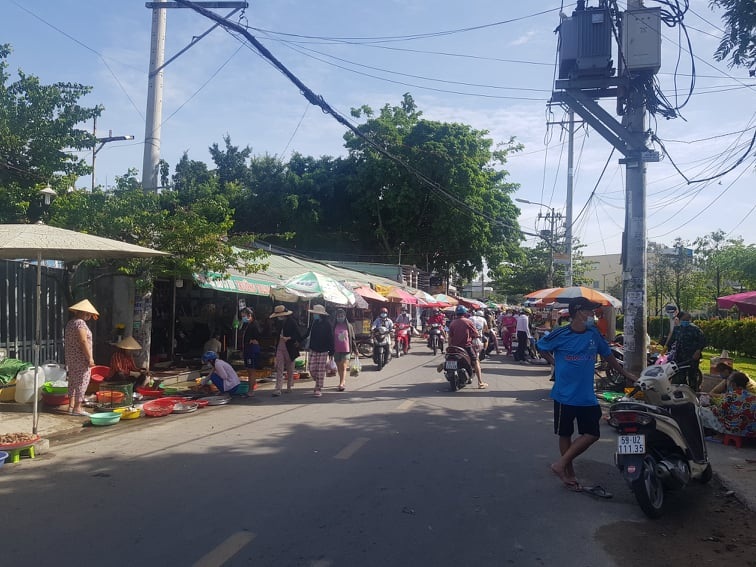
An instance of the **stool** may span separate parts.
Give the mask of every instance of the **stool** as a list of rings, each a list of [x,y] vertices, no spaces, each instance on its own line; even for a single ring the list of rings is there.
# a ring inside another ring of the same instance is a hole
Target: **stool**
[[[26,453],[29,458],[34,460],[35,456],[35,450],[34,445],[29,445],[29,446],[12,449],[6,449],[5,451],[9,455],[6,461],[10,463],[15,463],[19,462],[22,453]]]
[[[732,441],[732,444],[737,448],[742,448],[742,436],[733,435],[729,434],[724,434],[723,441],[723,445],[726,446]]]

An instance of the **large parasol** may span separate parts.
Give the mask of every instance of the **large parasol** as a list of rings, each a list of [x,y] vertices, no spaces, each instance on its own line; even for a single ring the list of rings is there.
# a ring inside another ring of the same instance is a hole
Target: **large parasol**
[[[19,259],[36,260],[37,267],[34,362],[35,367],[32,433],[37,433],[39,415],[38,408],[38,374],[41,338],[41,265],[43,260],[77,261],[87,259],[121,259],[135,257],[151,257],[167,255],[167,253],[118,241],[46,225],[40,224],[0,224],[0,259]]]
[[[276,300],[288,302],[294,302],[300,299],[310,300],[318,298],[337,305],[346,306],[354,305],[356,301],[355,294],[343,285],[331,277],[315,272],[309,271],[290,278],[281,284],[273,287],[271,293]]]
[[[566,303],[573,299],[582,298],[598,303],[605,306],[612,306],[616,308],[621,308],[622,304],[620,300],[610,295],[595,289],[582,286],[569,286],[571,287],[555,288],[549,293],[540,298],[540,302],[549,303],[553,302]]]
[[[747,314],[756,315],[756,291],[749,291],[717,298],[717,306],[721,309],[730,309],[735,307],[743,313]]]

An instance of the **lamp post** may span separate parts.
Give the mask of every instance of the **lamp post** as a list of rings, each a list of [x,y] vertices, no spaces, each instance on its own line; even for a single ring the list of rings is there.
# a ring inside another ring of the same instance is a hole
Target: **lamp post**
[[[91,188],[93,192],[95,188],[95,162],[97,153],[103,148],[106,143],[118,141],[126,141],[135,139],[133,135],[116,136],[112,136],[112,130],[109,130],[109,135],[106,137],[96,138],[96,141],[99,142],[99,146],[93,147],[92,158]],[[96,116],[94,119],[93,132],[96,136]]]
[[[516,198],[515,201],[522,203],[536,205],[544,207],[550,210],[548,214],[542,216],[540,212],[538,218],[543,218],[550,222],[550,238],[546,241],[549,243],[550,251],[550,259],[547,280],[547,287],[553,287],[554,263],[554,252],[555,226],[557,219],[561,219],[561,214],[557,215],[555,208],[539,202],[535,202],[520,198]]]

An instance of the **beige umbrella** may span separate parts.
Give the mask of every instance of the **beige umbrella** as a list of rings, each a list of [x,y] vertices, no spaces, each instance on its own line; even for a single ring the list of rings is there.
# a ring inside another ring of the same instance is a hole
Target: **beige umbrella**
[[[38,374],[41,338],[41,264],[43,260],[77,261],[87,259],[120,259],[134,257],[151,257],[168,255],[167,253],[114,240],[40,224],[0,224],[0,259],[20,259],[37,260],[37,273],[34,360],[35,370],[33,408],[33,422],[32,433],[36,434],[38,425]]]

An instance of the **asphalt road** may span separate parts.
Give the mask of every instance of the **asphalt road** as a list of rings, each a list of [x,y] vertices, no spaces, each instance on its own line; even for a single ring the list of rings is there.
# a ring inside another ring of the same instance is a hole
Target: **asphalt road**
[[[567,491],[548,470],[558,448],[553,434],[547,369],[494,359],[483,363],[488,390],[468,388],[452,394],[435,367],[442,359],[416,343],[412,352],[377,372],[367,360],[359,378],[349,379],[347,392],[336,392],[336,378],[328,378],[322,399],[311,396],[313,381],[298,383],[293,394],[272,398],[269,390],[257,391],[258,401],[239,401],[227,406],[202,409],[193,414],[140,420],[90,432],[52,447],[50,453],[3,471],[0,480],[1,563],[15,567],[47,565],[199,565],[305,566],[309,567],[415,565],[613,566],[617,564],[594,538],[598,528],[624,520],[646,521],[612,464],[615,438],[607,427],[602,438],[576,465],[582,483],[599,483],[615,494],[611,501]]]

